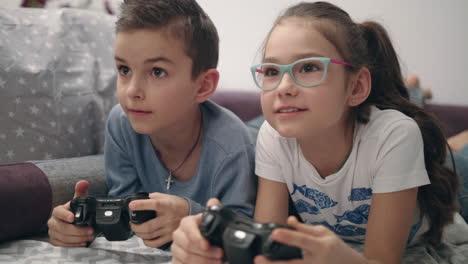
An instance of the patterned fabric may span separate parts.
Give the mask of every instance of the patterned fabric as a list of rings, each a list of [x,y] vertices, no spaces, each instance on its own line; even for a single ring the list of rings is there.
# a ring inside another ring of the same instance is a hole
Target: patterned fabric
[[[142,240],[134,236],[127,241],[111,242],[102,237],[98,237],[88,248],[68,248],[56,247],[46,242],[38,240],[19,240],[7,243],[0,244],[0,263],[46,263],[50,264],[61,263],[107,263],[111,264],[130,263],[170,263],[171,256],[170,252],[148,247],[143,244]]]
[[[113,57],[114,17],[88,11],[68,9],[56,10],[30,9],[0,9],[0,124],[0,164],[31,160],[51,159],[96,154],[102,151],[104,126],[107,113],[116,101],[114,94],[116,76]]]

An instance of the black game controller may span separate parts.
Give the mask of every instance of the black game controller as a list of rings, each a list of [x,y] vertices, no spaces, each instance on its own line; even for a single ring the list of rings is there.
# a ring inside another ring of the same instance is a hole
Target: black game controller
[[[87,196],[77,197],[71,201],[70,206],[75,218],[74,224],[78,226],[90,226],[94,228],[96,234],[103,233],[106,239],[110,241],[118,241],[127,240],[131,234],[131,230],[129,225],[129,221],[136,224],[140,224],[148,220],[156,217],[156,211],[131,211],[128,207],[129,203],[134,200],[145,199],[149,199],[148,193],[144,192],[140,192],[123,198],[98,198]]]
[[[207,208],[202,216],[202,221],[200,225],[201,234],[213,245],[217,246],[224,249],[225,259],[231,264],[248,264],[253,263],[253,258],[257,255],[263,255],[272,260],[284,260],[302,258],[302,251],[298,248],[276,242],[271,239],[271,232],[277,228],[288,228],[274,223],[268,223],[262,224],[236,214],[228,209],[221,206],[212,206]]]

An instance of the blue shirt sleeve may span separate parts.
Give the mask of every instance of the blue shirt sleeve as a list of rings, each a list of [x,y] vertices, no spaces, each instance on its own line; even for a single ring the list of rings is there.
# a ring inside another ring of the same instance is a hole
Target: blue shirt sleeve
[[[215,197],[219,198],[222,204],[236,212],[251,218],[253,217],[255,200],[256,200],[257,178],[254,174],[254,165],[255,155],[253,145],[247,145],[242,147],[239,151],[232,153],[225,158],[215,175],[215,179],[212,186]]]
[[[111,110],[106,126],[105,141],[104,158],[105,156],[106,180],[109,197],[121,197],[138,192],[141,188],[134,165],[134,164],[128,154],[129,144],[124,132],[125,126],[121,124],[121,116],[123,112],[118,104]]]

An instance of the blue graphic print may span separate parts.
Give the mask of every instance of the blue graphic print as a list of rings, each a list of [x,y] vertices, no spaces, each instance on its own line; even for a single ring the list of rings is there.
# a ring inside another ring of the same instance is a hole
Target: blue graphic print
[[[320,214],[319,209],[316,207],[301,199],[300,199],[296,201],[294,201],[297,213],[301,214],[302,213],[306,213],[314,215],[316,215]]]
[[[356,208],[352,211],[347,211],[341,216],[335,215],[337,222],[339,223],[345,220],[355,224],[367,224],[369,215],[370,205],[366,204],[363,204]]]
[[[351,190],[351,193],[349,197],[348,198],[349,201],[362,201],[371,199],[372,193],[372,189],[370,188],[355,188]]]
[[[408,245],[413,239],[415,235],[422,225],[423,222],[421,218],[418,222],[418,223],[415,224],[411,227],[409,235],[407,242]]]
[[[338,235],[341,236],[349,237],[356,236],[361,236],[365,235],[367,229],[352,225],[343,225],[337,224],[333,226],[332,226],[326,222],[318,222],[312,224],[317,225],[323,225],[327,227]]]
[[[321,209],[329,208],[333,207],[338,204],[336,203],[338,202],[334,201],[328,196],[324,193],[314,189],[310,188],[309,189],[306,185],[300,186],[293,184],[294,189],[293,190],[292,194],[291,192],[291,197],[296,191],[296,190],[301,193],[304,197],[308,198],[314,201],[317,206]]]

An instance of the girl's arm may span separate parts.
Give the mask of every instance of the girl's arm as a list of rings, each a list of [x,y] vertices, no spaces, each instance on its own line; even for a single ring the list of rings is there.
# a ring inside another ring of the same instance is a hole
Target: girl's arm
[[[402,256],[407,242],[410,228],[414,218],[414,214],[417,204],[417,197],[418,187],[390,193],[377,193],[373,194],[366,235],[364,253],[368,259],[376,260],[381,263],[401,263]]]
[[[288,216],[288,199],[289,193],[287,187],[285,183],[278,182],[258,177],[258,187],[256,205],[254,219],[259,222],[273,222],[281,224],[285,224]]]

